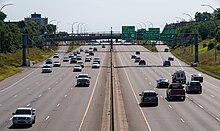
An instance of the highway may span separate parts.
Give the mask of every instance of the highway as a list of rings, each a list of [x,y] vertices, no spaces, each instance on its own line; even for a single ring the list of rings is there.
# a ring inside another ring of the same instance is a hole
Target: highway
[[[220,129],[220,123],[219,119],[220,115],[219,110],[220,106],[218,102],[220,99],[219,94],[220,92],[219,87],[220,81],[207,75],[203,74],[204,79],[203,86],[203,94],[189,94],[184,102],[179,101],[169,102],[166,99],[165,89],[156,89],[156,80],[162,77],[167,78],[171,83],[171,74],[178,70],[184,70],[187,76],[187,80],[191,80],[190,79],[191,74],[199,72],[185,64],[177,59],[177,58],[171,63],[172,67],[162,67],[163,60],[166,60],[172,54],[169,52],[162,52],[166,46],[159,45],[158,48],[159,52],[155,52],[153,53],[141,46],[115,46],[117,64],[115,65],[120,75],[120,88],[121,88],[128,124],[129,130],[134,131],[136,130],[141,131],[151,130],[156,131],[170,131],[183,130],[181,131],[199,130],[216,131]],[[138,105],[140,100],[139,95],[143,90],[150,90],[148,89],[154,90],[158,93],[159,101],[159,105],[156,107],[142,107],[142,108]],[[135,51],[141,51],[141,58],[147,62],[147,67],[138,67],[138,63],[134,63],[134,59],[131,59],[131,55],[135,53]]]
[[[20,129],[41,131],[46,130],[50,131],[73,130],[81,130],[85,131],[92,130],[99,130],[103,127],[102,122],[103,113],[105,97],[105,90],[109,83],[107,81],[108,77],[107,71],[109,66],[108,55],[105,51],[110,49],[104,48],[102,50],[101,46],[96,48],[104,52],[95,52],[95,56],[101,57],[101,64],[102,68],[96,69],[91,69],[92,62],[86,62],[82,73],[87,73],[91,76],[90,87],[75,87],[76,83],[76,77],[80,72],[73,72],[73,68],[74,64],[62,63],[61,67],[52,67],[52,73],[41,73],[43,63],[34,66],[34,67],[26,69],[21,73],[15,75],[1,82],[0,83],[0,112],[1,116],[0,123],[0,129],[1,131],[13,129]],[[19,107],[27,107],[25,106],[36,108],[36,123],[32,127],[28,127],[24,126],[14,128],[11,121],[12,117],[12,113]],[[64,52],[67,50],[67,47],[62,46],[58,52]],[[84,60],[85,53],[81,52],[81,55]],[[58,53],[62,57],[66,54],[62,53]],[[86,46],[81,48],[85,49],[83,50],[90,48]]]
[[[58,52],[61,57],[61,67],[52,67],[52,73],[41,73],[41,68],[44,63],[37,64],[30,68],[27,68],[22,72],[0,82],[0,131],[16,130],[47,131],[90,131],[109,130],[109,103],[107,103],[109,97],[110,75],[110,45],[103,49],[100,45],[96,45],[98,52],[95,52],[95,56],[101,57],[101,67],[98,69],[91,69],[92,62],[85,62],[85,67],[81,73],[88,73],[91,78],[91,82],[89,87],[75,87],[76,83],[76,77],[80,72],[73,72],[73,64],[66,63],[62,62],[62,58],[68,55],[67,50],[67,46],[61,46]],[[121,111],[125,110],[126,120],[123,122],[127,124],[129,131],[178,131],[216,131],[220,129],[220,105],[217,103],[220,101],[219,90],[220,81],[203,73],[204,78],[202,94],[187,94],[186,101],[167,101],[165,93],[166,89],[160,89],[156,88],[156,80],[163,76],[171,81],[171,74],[178,70],[184,70],[187,76],[187,80],[190,80],[190,75],[199,72],[175,57],[171,63],[171,67],[163,67],[162,62],[172,55],[170,52],[163,52],[165,45],[157,45],[159,52],[151,52],[142,46],[136,45],[114,45],[114,59],[113,64],[115,72],[114,77],[118,76],[118,82],[117,87],[120,91],[124,109],[117,109]],[[31,127],[22,126],[14,128],[11,121],[13,112],[19,107],[35,107],[37,116],[36,123]],[[159,105],[155,107],[140,107],[139,104],[140,99],[138,94],[147,89],[155,90],[159,95]],[[147,66],[140,66],[131,59],[131,55],[136,51],[141,51],[141,58],[147,62]],[[81,46],[85,50],[91,46]],[[84,60],[85,53],[81,52],[81,55]],[[121,122],[114,121],[119,124]]]

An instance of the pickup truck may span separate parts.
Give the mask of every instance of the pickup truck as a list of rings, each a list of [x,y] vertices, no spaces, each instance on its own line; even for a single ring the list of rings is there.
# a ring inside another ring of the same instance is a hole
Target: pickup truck
[[[183,87],[181,83],[171,83],[168,87],[166,92],[167,100],[175,100],[180,99],[184,101],[185,99],[185,92],[184,85]]]
[[[31,125],[35,123],[36,116],[36,112],[35,112],[36,110],[30,107],[22,107],[20,108],[16,108],[18,109],[14,112],[16,113],[12,113],[13,117],[12,119],[13,125],[13,126],[22,125],[26,125],[33,126]]]

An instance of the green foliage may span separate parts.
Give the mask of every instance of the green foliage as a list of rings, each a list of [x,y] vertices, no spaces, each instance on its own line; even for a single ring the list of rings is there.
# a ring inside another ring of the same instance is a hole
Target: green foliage
[[[0,21],[4,21],[4,19],[8,16],[6,14],[0,11]]]
[[[203,45],[203,48],[206,48],[207,46],[207,44],[205,42]]]
[[[210,50],[214,48],[215,46],[214,42],[210,41],[208,44],[208,50]]]
[[[212,14],[211,14],[207,12],[199,13],[201,12],[196,12],[195,14],[195,18],[196,22],[203,22],[208,21],[212,19]]]

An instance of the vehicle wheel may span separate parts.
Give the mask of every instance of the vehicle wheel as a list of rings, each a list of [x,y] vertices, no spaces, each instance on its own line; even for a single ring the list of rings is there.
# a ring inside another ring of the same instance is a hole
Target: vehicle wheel
[[[200,94],[202,94],[202,91],[197,92]]]
[[[143,107],[143,103],[139,103],[140,107]]]
[[[37,118],[34,118],[33,123],[34,125],[35,123],[35,119]]]

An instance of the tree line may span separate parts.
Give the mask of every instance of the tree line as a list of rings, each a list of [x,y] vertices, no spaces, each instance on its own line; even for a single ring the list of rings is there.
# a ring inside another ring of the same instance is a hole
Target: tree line
[[[56,30],[56,26],[51,24],[45,25],[46,26],[38,24],[32,21],[22,21],[24,20],[17,22],[4,22],[4,21],[7,16],[5,13],[1,12],[0,13],[0,53],[8,53],[8,52],[12,53],[22,48],[22,34],[27,34],[28,36],[28,47],[39,47],[41,48],[43,43],[44,43],[43,39],[46,33],[47,34],[53,34]]]
[[[164,29],[163,32],[167,32],[171,30],[175,30],[176,37],[181,39],[179,39],[174,41],[166,42],[169,46],[175,48],[175,47],[184,46],[188,46],[194,44],[194,37],[191,35],[189,34],[198,34],[199,38],[199,42],[200,41],[207,39],[213,39],[213,42],[220,42],[220,8],[217,8],[213,13],[203,12],[196,12],[194,16],[194,20],[188,22],[184,21],[177,23],[175,23],[167,24]]]

